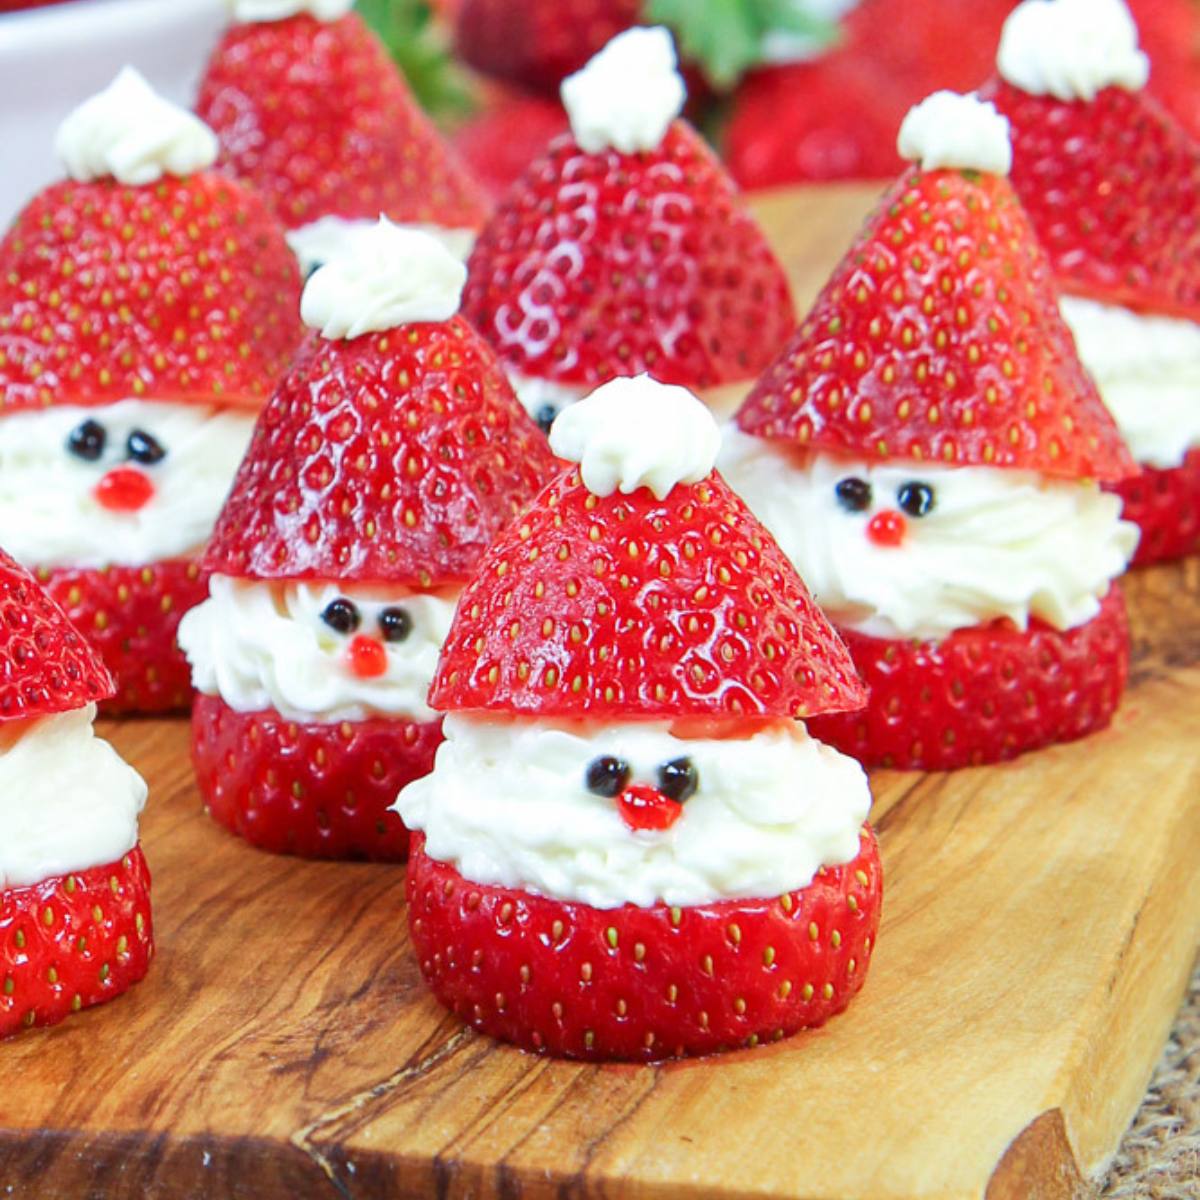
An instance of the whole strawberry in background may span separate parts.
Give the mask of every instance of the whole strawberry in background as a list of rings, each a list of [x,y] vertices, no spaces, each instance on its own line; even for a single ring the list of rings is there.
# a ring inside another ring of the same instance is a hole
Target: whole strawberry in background
[[[35,572],[97,649],[117,679],[116,709],[149,712],[185,707],[191,697],[186,664],[174,642],[179,617],[206,591],[195,557],[208,535],[250,435],[255,413],[283,371],[300,338],[298,273],[279,226],[257,197],[207,168],[216,155],[216,139],[195,117],[159,98],[136,72],[125,70],[110,87],[81,106],[61,125],[57,146],[71,176],[34,197],[0,244],[0,543]]]
[[[115,692],[111,676],[59,607],[25,569],[0,550],[0,810],[6,834],[0,844],[0,1040],[29,1027],[53,1025],[79,1010],[117,997],[145,976],[154,951],[148,871],[138,840],[138,817],[148,793],[143,779],[92,729],[97,703]]]
[[[720,435],[712,415],[687,391],[642,378],[613,380],[556,419],[550,445],[569,464],[489,549],[461,600],[438,666],[429,702],[447,714],[434,771],[401,792],[395,808],[414,832],[407,882],[411,936],[422,971],[438,999],[474,1027],[531,1051],[589,1059],[651,1060],[756,1045],[817,1025],[844,1009],[863,984],[878,927],[882,879],[875,838],[866,824],[870,793],[860,766],[808,736],[805,718],[860,707],[865,696],[845,650],[775,543],[713,469]]]
[[[817,718],[813,734],[873,765],[941,770],[1004,759],[1047,744],[1081,737],[1110,724],[1126,679],[1129,647],[1123,600],[1115,583],[1137,545],[1137,529],[1120,518],[1120,501],[1095,481],[1118,482],[1133,472],[1133,462],[1076,353],[1059,311],[1049,263],[1006,177],[1012,159],[1006,120],[974,96],[941,92],[914,108],[900,129],[899,152],[916,163],[890,190],[830,279],[800,329],[748,398],[727,434],[721,469],[775,535],[843,636],[871,694],[865,712]]]
[[[685,96],[670,37],[663,29],[634,29],[622,34],[562,88],[573,131],[553,141],[506,194],[480,234],[470,258],[463,313],[496,348],[523,402],[545,427],[562,407],[607,379],[647,372],[662,381],[705,390],[746,383],[768,363],[794,326],[794,313],[783,268],[723,168],[692,128],[678,118]]]
[[[354,0],[286,0],[282,3],[234,0],[234,21],[214,52],[200,86],[196,110],[220,138],[222,166],[258,190],[289,231],[289,240],[306,273],[383,215],[394,222],[438,232],[456,252],[464,255],[487,212],[487,199],[420,108],[377,37],[351,9]]]
[[[200,793],[215,820],[263,849],[312,857],[404,859],[409,834],[388,808],[401,786],[429,770],[440,737],[440,717],[425,704],[429,684],[460,590],[492,539],[544,482],[553,464],[548,445],[518,404],[491,350],[456,312],[466,270],[436,239],[383,222],[358,237],[354,249],[313,273],[302,297],[304,321],[320,332],[312,336],[263,413],[203,562],[212,573],[209,599],[186,617],[178,633],[194,669],[193,756]]]
[[[1013,183],[1048,254],[1062,294],[1061,309],[1074,334],[1078,349],[1142,471],[1114,488],[1125,501],[1125,515],[1143,530],[1135,563],[1174,558],[1200,551],[1200,220],[1200,147],[1144,89],[1151,64],[1138,46],[1136,26],[1122,0],[1040,0],[1018,6],[1006,24],[998,58],[1000,77],[987,90],[1013,125]]]

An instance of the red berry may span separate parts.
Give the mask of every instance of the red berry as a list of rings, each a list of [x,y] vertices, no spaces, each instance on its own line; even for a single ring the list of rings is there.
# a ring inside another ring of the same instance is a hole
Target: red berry
[[[625,789],[617,798],[618,811],[628,827],[636,831],[661,831],[670,828],[682,814],[682,805],[666,796],[656,788],[647,785],[635,784]]]
[[[154,485],[144,473],[134,468],[120,467],[108,471],[99,481],[94,490],[95,498],[100,505],[113,511],[134,512],[142,508],[154,495]]]
[[[884,547],[896,547],[902,543],[907,533],[907,522],[903,516],[892,510],[885,510],[874,515],[867,524],[866,531],[867,537],[877,545]]]
[[[1123,497],[1123,518],[1138,524],[1142,535],[1132,565],[1140,565],[1185,557],[1200,552],[1200,449],[1193,449],[1178,468],[1159,469],[1143,466],[1139,474],[1108,489]]]
[[[386,650],[380,641],[370,636],[359,634],[353,638],[347,650],[347,657],[352,673],[361,678],[373,678],[381,676],[386,673],[388,663]]]

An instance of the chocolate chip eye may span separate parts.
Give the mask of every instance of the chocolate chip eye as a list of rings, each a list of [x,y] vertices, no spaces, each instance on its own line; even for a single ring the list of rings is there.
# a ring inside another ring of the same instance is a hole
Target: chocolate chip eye
[[[560,410],[554,404],[546,403],[539,407],[533,415],[533,419],[540,429],[548,436],[552,425]]]
[[[93,419],[87,419],[74,428],[68,436],[67,445],[68,451],[80,458],[90,462],[98,461],[105,449],[108,436],[103,425]]]
[[[864,480],[856,477],[848,477],[839,481],[836,486],[835,491],[838,501],[845,510],[852,512],[863,512],[870,506],[872,499],[872,492],[871,485]]]
[[[921,482],[908,482],[901,486],[896,494],[899,507],[910,516],[917,518],[926,516],[934,508],[935,500],[935,493],[933,487]]]
[[[127,454],[130,459],[144,465],[152,465],[161,461],[166,455],[166,451],[159,441],[151,435],[140,429],[134,429],[128,436],[126,447]]]
[[[697,769],[689,757],[682,757],[660,765],[658,769],[658,788],[667,797],[681,804],[690,798],[698,790],[699,776]]]
[[[379,624],[381,632],[385,641],[391,643],[397,643],[405,641],[412,631],[413,625],[411,615],[402,607],[387,607],[379,614]]]
[[[361,622],[361,615],[357,606],[351,601],[344,597],[338,597],[330,602],[323,611],[321,615],[324,622],[337,633],[344,634],[349,634],[357,630]]]
[[[624,790],[628,783],[632,773],[630,767],[624,760],[611,756],[600,756],[588,764],[585,779],[587,789],[595,794],[608,798],[614,798]]]

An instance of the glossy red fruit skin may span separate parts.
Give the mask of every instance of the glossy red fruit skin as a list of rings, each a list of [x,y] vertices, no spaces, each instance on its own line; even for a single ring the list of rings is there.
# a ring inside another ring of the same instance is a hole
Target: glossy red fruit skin
[[[0,891],[0,1040],[29,1027],[54,1025],[78,1010],[115,999],[145,976],[154,954],[149,871],[140,845],[117,862],[52,878],[34,885]],[[57,974],[53,983],[47,978],[52,968]]]
[[[677,484],[661,502],[645,487],[628,496],[596,497],[583,485],[577,467],[566,468],[493,543],[461,596],[431,689],[430,704],[439,711],[469,711],[607,720],[700,718],[745,719],[806,717],[812,713],[861,707],[866,698],[843,646],[775,541],[716,472],[696,484]]]
[[[663,382],[701,388],[750,379],[766,366],[793,328],[796,319],[784,270],[724,168],[689,125],[674,121],[658,150],[628,156],[611,149],[586,155],[568,134],[555,140],[510,189],[481,233],[472,252],[462,311],[514,372],[592,387],[610,378],[647,372]]]
[[[1137,524],[1142,532],[1137,551],[1130,565],[1139,566],[1186,557],[1200,552],[1200,449],[1192,449],[1178,468],[1158,469],[1142,465],[1139,475],[1107,489],[1122,497],[1124,518]]]
[[[832,275],[806,319],[748,396],[735,418],[744,433],[878,462],[902,458],[956,465],[1021,468],[1059,477],[1117,480],[1135,469],[1115,424],[1076,355],[1074,341],[1059,311],[1049,264],[1008,182],[999,176],[912,169],[886,195]]]
[[[383,213],[396,222],[427,223],[449,228],[478,228],[489,209],[483,194],[423,112],[382,45],[357,14],[351,13],[328,23],[303,14],[285,20],[231,25],[217,46],[200,85],[196,109],[222,142],[221,165],[257,189],[285,226],[291,230],[326,215],[373,220]]]
[[[134,188],[107,179],[85,184],[65,180],[44,190],[24,208],[0,246],[0,415],[56,404],[98,405],[132,398],[256,407],[264,401],[301,340],[299,271],[279,225],[258,197],[220,174],[204,173]]]
[[[569,123],[560,101],[537,95],[514,92],[502,95],[457,129],[452,142],[474,175],[495,200],[499,200],[552,140],[569,129]]]
[[[331,724],[291,722],[272,710],[239,714],[218,697],[197,695],[192,716],[192,756],[198,788],[208,811],[216,822],[264,851],[308,858],[402,862],[408,854],[409,833],[398,816],[388,810],[404,786],[429,772],[442,737],[440,719],[424,723],[380,718]]]
[[[186,710],[192,697],[190,668],[176,641],[177,627],[184,613],[207,598],[207,577],[193,559],[175,559],[139,566],[110,566],[102,568],[38,568],[37,577],[104,661],[117,683],[116,695],[101,706],[108,715],[137,713],[156,714]]]
[[[808,722],[809,733],[869,766],[919,770],[947,770],[1008,760],[1028,751],[1087,736],[1110,725],[1127,680],[1130,649],[1128,624],[1123,596],[1115,584],[1103,600],[1100,613],[1088,623],[1063,633],[1035,621],[1027,632],[999,623],[957,631],[939,642],[885,640],[845,630],[841,632],[872,697],[862,713],[821,717]]]
[[[844,1009],[864,983],[878,927],[882,900],[882,872],[874,833],[864,825],[858,857],[843,866],[823,869],[807,887],[770,899],[732,900],[685,908],[630,906],[605,910],[466,880],[451,866],[425,855],[423,834],[415,833],[406,884],[411,938],[423,975],[440,1003],[481,1032],[533,1052],[578,1059],[648,1061],[750,1047],[820,1025]]]

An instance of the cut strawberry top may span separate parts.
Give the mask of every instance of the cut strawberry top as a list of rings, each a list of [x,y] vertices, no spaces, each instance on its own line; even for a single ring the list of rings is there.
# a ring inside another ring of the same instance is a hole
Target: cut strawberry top
[[[108,670],[66,617],[65,613],[25,569],[0,550],[0,721],[51,715],[73,710],[114,696],[116,689]]]
[[[486,217],[488,205],[481,191],[423,113],[379,41],[356,14],[325,23],[305,14],[279,21],[233,25],[227,30],[209,63],[198,95],[197,112],[221,139],[223,164],[257,189],[290,230],[325,216],[375,220],[382,212],[395,222],[432,224],[447,228],[477,229]]]
[[[581,385],[596,385],[612,377],[648,373],[661,381],[697,388],[750,379],[765,367],[796,324],[784,271],[721,164],[686,123],[675,121],[657,151],[626,155],[610,149],[590,156],[568,135],[559,136],[512,188],[479,237],[471,257],[462,310],[517,373]]]
[[[313,335],[261,416],[203,561],[205,569],[227,575],[264,579],[324,579],[399,583],[424,589],[467,580],[489,542],[543,484],[554,463],[547,442],[521,408],[490,349],[460,317],[444,323],[421,323],[336,343]]]
[[[1063,290],[1142,310],[1200,320],[1200,145],[1149,94],[1108,87],[1091,102],[1063,102],[1051,96],[1032,95],[996,79],[984,91],[1011,121],[1014,156],[1011,180],[1049,256]]]
[[[202,173],[183,179],[168,178],[137,188],[106,179],[90,183],[60,182],[43,191],[22,212],[0,246],[0,411],[9,412],[55,404],[102,404],[130,398],[240,405],[260,405],[284,370],[301,337],[298,271],[281,229],[258,198],[219,175]]]
[[[1002,177],[946,170],[927,172],[912,169],[891,189],[827,284],[805,322],[744,403],[736,420],[745,433],[872,460],[913,459],[946,464],[1022,468],[1056,476],[1116,480],[1130,474],[1134,467],[1116,427],[1076,355],[1071,335],[1059,314],[1048,263],[1010,186]]]
[[[611,719],[684,717],[797,718],[863,707],[866,698],[843,645],[772,538],[716,473],[697,484],[677,484],[661,502],[647,488],[599,499],[582,484],[577,467],[570,467],[542,491],[522,517],[496,540],[461,598],[431,691],[431,706],[444,711],[469,710],[547,717]]]

